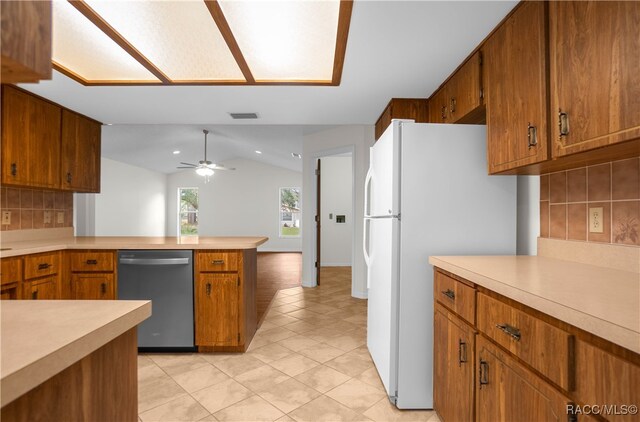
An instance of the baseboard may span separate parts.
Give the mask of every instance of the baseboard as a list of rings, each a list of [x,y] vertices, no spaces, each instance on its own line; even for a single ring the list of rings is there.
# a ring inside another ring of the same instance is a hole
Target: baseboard
[[[350,267],[353,265],[350,263],[330,263],[322,262],[321,265],[321,267]]]
[[[307,287],[309,288],[313,287],[317,287],[316,281],[314,280],[310,281],[306,281],[304,279],[301,283],[302,287]]]
[[[358,291],[352,290],[352,294],[351,292],[352,297],[354,297],[360,299],[367,299],[368,297],[368,291]]]

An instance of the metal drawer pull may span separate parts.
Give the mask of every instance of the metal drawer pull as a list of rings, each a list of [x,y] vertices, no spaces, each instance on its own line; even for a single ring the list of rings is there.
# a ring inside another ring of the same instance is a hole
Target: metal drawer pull
[[[559,127],[559,134],[562,138],[562,136],[567,136],[569,133],[569,121],[568,114],[559,110],[558,119],[560,120],[558,121]]]
[[[447,108],[446,105],[443,105],[441,109],[441,116],[442,120],[446,120],[446,112]]]
[[[453,96],[450,100],[450,113],[452,114],[456,112],[456,100]]]
[[[455,300],[455,293],[453,290],[449,289],[445,290],[447,291],[442,291],[441,293],[449,298],[449,299],[454,300]]]
[[[37,291],[33,291],[32,294],[32,298],[33,300],[37,300],[38,295],[38,291],[36,290]]]
[[[38,265],[38,270],[43,270],[47,269],[51,267],[51,265],[47,263],[42,263]]]
[[[212,287],[211,283],[207,283],[206,286],[206,293],[209,297],[210,296],[212,288]]]
[[[460,367],[462,363],[466,363],[468,362],[467,357],[467,347],[466,342],[462,341],[462,339],[459,339],[459,365]]]
[[[88,265],[97,265],[98,261],[96,260],[87,260],[86,263]]]
[[[106,283],[101,283],[101,294],[106,294]]]
[[[489,366],[487,362],[483,360],[480,360],[479,369],[479,385],[481,390],[483,386],[483,385],[487,385],[489,384],[488,375]]]
[[[501,324],[496,324],[496,328],[500,329],[502,331],[507,334],[511,337],[516,341],[519,341],[521,337],[521,334],[519,329],[515,327],[509,325],[505,323],[506,324],[499,325]]]
[[[221,259],[219,260],[213,260],[212,263],[214,265],[223,265],[225,261]]]
[[[528,148],[530,149],[536,146],[538,142],[537,139],[537,128],[536,126],[532,126],[530,122],[528,125],[527,132],[528,144]]]

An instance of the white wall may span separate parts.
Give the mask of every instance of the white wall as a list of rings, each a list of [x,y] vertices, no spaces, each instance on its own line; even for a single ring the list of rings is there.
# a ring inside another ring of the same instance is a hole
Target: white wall
[[[349,125],[325,130],[311,134],[305,135],[303,147],[303,207],[307,210],[303,212],[303,227],[307,228],[303,237],[303,286],[316,286],[315,273],[315,247],[314,212],[316,205],[315,192],[315,167],[317,158],[348,152],[352,152],[353,156],[354,196],[354,213],[352,242],[353,246],[352,281],[352,293],[354,297],[367,298],[366,279],[366,267],[362,253],[363,231],[364,182],[369,162],[369,147],[374,143],[374,127],[367,125]]]
[[[540,217],[539,212],[540,176],[518,176],[517,181],[517,255],[537,255],[537,238],[539,234]]]
[[[269,241],[260,247],[259,251],[302,251],[302,238],[279,238],[279,187],[302,187],[302,173],[243,159],[224,161],[226,166],[235,167],[236,171],[217,171],[206,184],[204,177],[196,175],[194,171],[188,170],[168,175],[166,232],[168,236],[177,236],[177,191],[179,187],[197,187],[199,194],[199,235],[206,236],[269,236]]]
[[[321,158],[321,266],[350,266],[352,262],[353,216],[352,206],[353,202],[352,185],[352,156],[334,156]],[[345,223],[336,223],[337,214],[345,215]]]
[[[109,159],[101,158],[101,192],[97,194],[76,194],[76,234],[80,236],[165,236],[166,194],[167,178],[165,174],[133,166]]]

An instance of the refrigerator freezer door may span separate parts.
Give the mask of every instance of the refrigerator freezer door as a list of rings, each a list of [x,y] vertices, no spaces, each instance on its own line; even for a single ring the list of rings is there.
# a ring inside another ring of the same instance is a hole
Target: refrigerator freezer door
[[[390,216],[399,214],[399,178],[400,170],[399,166],[400,152],[400,122],[393,122],[371,149],[370,160],[370,171],[367,186],[368,202],[365,211],[365,215],[376,216]]]
[[[369,237],[368,300],[367,346],[389,397],[394,396],[397,389],[397,323],[398,249],[399,222],[396,218],[369,219]]]

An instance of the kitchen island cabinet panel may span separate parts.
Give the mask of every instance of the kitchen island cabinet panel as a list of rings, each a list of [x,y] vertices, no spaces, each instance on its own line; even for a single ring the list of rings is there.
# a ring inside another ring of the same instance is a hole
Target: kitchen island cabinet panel
[[[550,69],[551,115],[553,139],[552,154],[554,158],[598,148],[635,139],[640,137],[640,37],[637,32],[640,21],[640,3],[633,1],[562,1],[549,3]]]
[[[239,276],[235,274],[201,274],[196,282],[196,344],[201,345],[230,346],[237,346],[240,339],[239,322]]]

